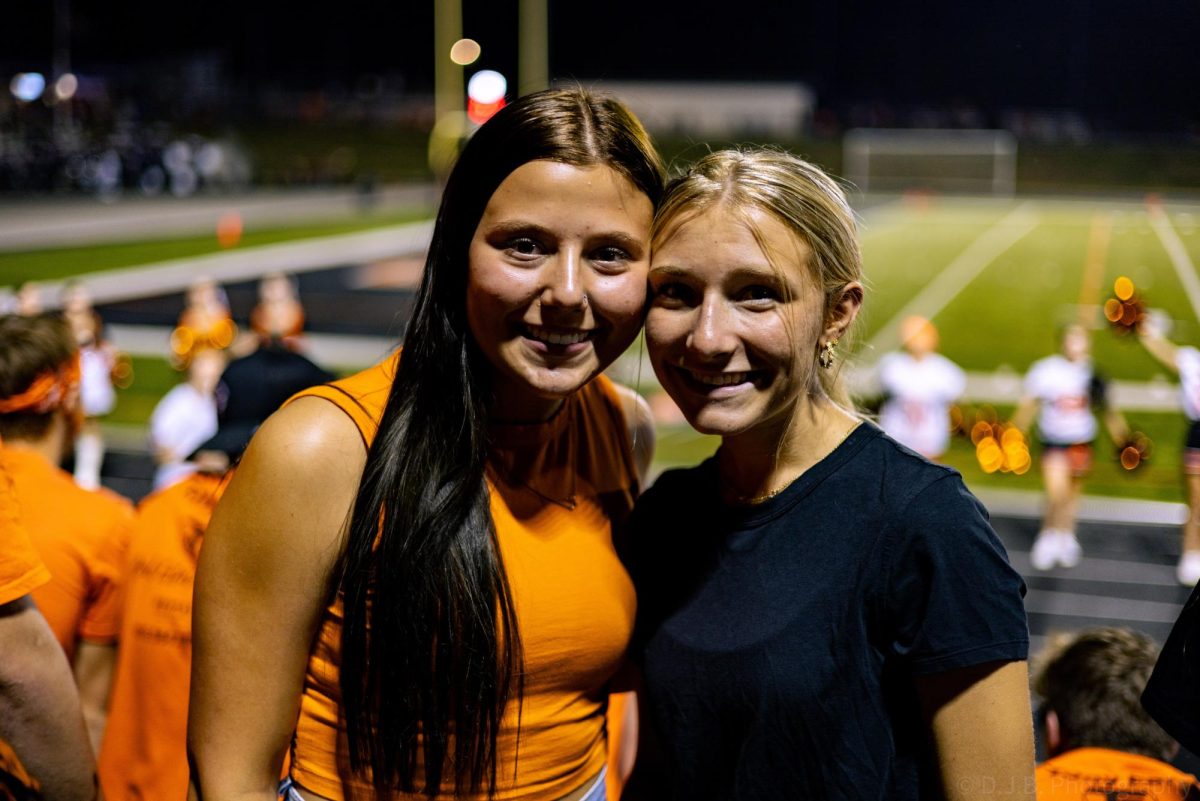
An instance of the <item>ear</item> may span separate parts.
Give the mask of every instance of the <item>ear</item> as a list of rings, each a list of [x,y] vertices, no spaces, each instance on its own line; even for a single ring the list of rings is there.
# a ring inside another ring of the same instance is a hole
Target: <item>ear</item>
[[[1044,734],[1047,754],[1050,756],[1056,756],[1060,751],[1062,744],[1062,740],[1060,722],[1056,712],[1052,709],[1048,709],[1045,714],[1044,719]]]
[[[821,344],[828,342],[840,340],[846,331],[855,320],[862,304],[864,292],[862,285],[858,282],[850,282],[842,287],[831,299],[826,314],[826,325],[821,338]]]

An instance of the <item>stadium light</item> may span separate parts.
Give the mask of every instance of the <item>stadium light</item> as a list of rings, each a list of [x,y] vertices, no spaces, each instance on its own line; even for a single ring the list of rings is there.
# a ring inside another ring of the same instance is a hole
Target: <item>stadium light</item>
[[[467,115],[472,122],[480,124],[485,122],[505,105],[505,94],[507,90],[507,81],[502,74],[493,70],[483,70],[474,74],[469,80],[467,89],[468,99]]]
[[[10,83],[10,91],[17,100],[24,102],[34,102],[43,94],[46,84],[45,77],[41,73],[31,72],[29,73],[18,73]]]
[[[481,46],[475,40],[468,38],[464,38],[455,42],[450,51],[450,59],[456,64],[462,66],[467,66],[477,61],[481,54]]]
[[[59,77],[54,84],[54,96],[59,101],[66,101],[71,99],[77,92],[79,83],[77,77],[71,73],[66,73]]]

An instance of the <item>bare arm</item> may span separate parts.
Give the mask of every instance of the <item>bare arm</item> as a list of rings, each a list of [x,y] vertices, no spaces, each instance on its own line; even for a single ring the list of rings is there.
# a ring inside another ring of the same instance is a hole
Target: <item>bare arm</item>
[[[106,725],[108,701],[115,663],[116,645],[80,641],[77,645],[73,668],[83,716],[87,728],[93,751],[98,754]]]
[[[334,406],[320,399],[301,399],[273,415],[256,435],[211,520],[199,559],[193,610],[193,657],[188,736],[194,786],[190,796],[212,801],[234,799],[274,801],[283,761],[295,724],[310,647],[324,606],[330,575],[338,557],[365,458],[363,443],[353,423]]]
[[[946,798],[950,801],[997,801],[1001,799],[1034,799],[1034,745],[1026,663],[1022,661],[985,664],[921,678],[917,681],[918,694],[931,728]]]
[[[652,413],[646,400],[634,390],[619,384],[613,383],[622,403],[622,408],[633,446],[633,453],[638,471],[638,476],[644,488],[655,450],[656,434]]]
[[[1034,397],[1028,395],[1023,397],[1014,411],[1011,420],[1012,425],[1024,434],[1028,436],[1031,425],[1038,408],[1039,401]]]
[[[1114,444],[1120,446],[1129,440],[1131,430],[1123,414],[1113,408],[1109,407],[1104,410],[1103,415],[1106,427]]]
[[[91,801],[97,797],[94,758],[89,744],[71,671],[62,650],[44,619],[30,598],[26,596],[0,607],[0,735],[14,750],[28,773],[39,782],[44,801]]]
[[[1149,327],[1145,326],[1139,332],[1139,340],[1149,353],[1158,361],[1173,372],[1178,372],[1178,366],[1177,357],[1178,347],[1161,336]]]

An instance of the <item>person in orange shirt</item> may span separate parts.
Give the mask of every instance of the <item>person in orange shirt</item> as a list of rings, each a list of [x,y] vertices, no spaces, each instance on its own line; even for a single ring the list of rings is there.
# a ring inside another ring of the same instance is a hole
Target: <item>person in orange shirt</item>
[[[302,394],[267,421],[255,436],[205,535],[196,581],[189,743],[194,765],[194,795],[207,801],[272,799],[282,763],[290,751],[289,800],[349,798],[592,801],[605,798],[607,697],[632,635],[636,601],[612,542],[612,529],[630,512],[653,434],[645,404],[600,375],[638,335],[645,306],[651,220],[663,183],[663,167],[640,123],[617,101],[578,89],[539,91],[502,108],[468,140],[447,182],[402,353],[356,376]]]
[[[189,458],[198,471],[144,499],[138,508],[127,559],[118,654],[107,727],[99,758],[100,779],[107,801],[142,801],[146,799],[182,799],[187,791],[186,729],[192,647],[192,597],[197,559],[211,515],[233,472],[227,468],[239,458],[255,428],[296,391],[333,377],[303,357],[280,348],[266,348],[232,363],[221,379],[223,400],[220,429]]]
[[[29,593],[48,583],[51,577],[20,524],[18,505],[10,477],[0,461],[0,801],[22,801],[35,798],[47,801],[91,801],[96,798],[94,763],[69,666]]]
[[[1048,759],[1036,768],[1037,797],[1042,801],[1092,801],[1096,799],[1139,799],[1150,801],[1198,801],[1200,789],[1196,778],[1168,764],[1178,750],[1177,744],[1141,707],[1138,701],[1156,661],[1158,648],[1149,637],[1128,629],[1112,627],[1086,630],[1050,647],[1034,673],[1034,690],[1044,700],[1038,711]]]
[[[103,729],[118,626],[119,587],[132,516],[132,504],[107,490],[84,490],[57,464],[71,447],[80,422],[79,388],[79,354],[68,327],[59,317],[0,317],[0,410],[0,433],[7,444],[2,456],[20,502],[22,524],[53,578],[33,592],[33,597],[73,667],[93,745],[98,748]]]

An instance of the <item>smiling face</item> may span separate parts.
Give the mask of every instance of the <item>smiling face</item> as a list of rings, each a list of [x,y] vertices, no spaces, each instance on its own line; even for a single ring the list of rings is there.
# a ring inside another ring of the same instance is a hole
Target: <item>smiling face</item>
[[[817,352],[824,333],[824,296],[809,273],[810,249],[778,219],[755,208],[736,215],[720,204],[681,224],[656,247],[650,277],[652,300],[646,323],[647,347],[658,378],[693,427],[703,433],[732,436],[755,430],[776,429],[779,436],[786,429],[799,399],[820,391],[815,374]]]
[[[565,397],[581,388],[625,350],[639,331],[645,302],[652,206],[650,199],[619,173],[607,166],[580,167],[542,160],[525,163],[508,175],[490,198],[469,246],[466,304],[468,324],[474,340],[493,368],[494,414],[501,420],[539,420],[550,416]]]

